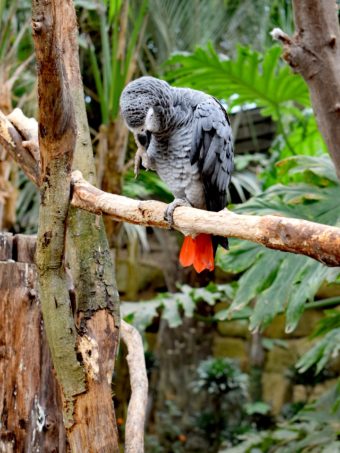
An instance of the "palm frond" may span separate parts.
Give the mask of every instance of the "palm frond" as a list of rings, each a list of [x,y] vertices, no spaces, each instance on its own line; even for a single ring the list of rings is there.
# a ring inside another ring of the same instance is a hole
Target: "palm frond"
[[[205,49],[199,47],[190,55],[177,54],[169,59],[168,64],[171,68],[166,74],[166,78],[177,86],[184,86],[202,90],[220,99],[226,100],[230,108],[235,105],[240,105],[251,102],[261,108],[263,114],[278,118],[280,108],[295,104],[307,107],[311,106],[307,87],[303,79],[299,76],[294,74],[287,65],[280,65],[281,48],[277,46],[271,48],[263,55],[246,47],[238,47],[236,57],[232,60],[221,58],[210,44]]]
[[[270,250],[254,244],[232,239],[230,253],[220,250],[218,255],[217,262],[224,271],[237,273],[244,272],[238,281],[238,289],[234,300],[231,306],[225,313],[225,317],[249,305],[252,300],[256,298],[256,304],[250,319],[250,328],[254,330],[266,325],[279,313],[286,311],[286,332],[293,332],[304,310],[306,301],[311,301],[324,281],[334,281],[340,273],[340,268],[335,271],[307,257]],[[235,212],[264,215],[269,214],[276,214],[315,221],[320,223],[334,225],[339,224],[340,220],[338,205],[340,194],[340,186],[335,177],[335,171],[328,156],[324,155],[322,159],[309,156],[293,157],[286,162],[287,173],[294,176],[298,173],[302,175],[314,172],[318,178],[313,180],[314,184],[303,182],[286,185],[280,184],[271,187],[258,196],[235,208]]]

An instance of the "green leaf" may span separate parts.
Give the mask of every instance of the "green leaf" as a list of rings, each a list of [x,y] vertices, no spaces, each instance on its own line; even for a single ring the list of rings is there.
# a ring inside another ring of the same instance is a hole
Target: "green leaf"
[[[277,118],[279,109],[290,104],[297,104],[307,107],[311,106],[307,87],[303,79],[298,75],[294,74],[286,64],[280,64],[281,49],[278,45],[271,48],[264,55],[245,47],[238,47],[235,59],[229,60],[220,58],[212,46],[208,45],[206,49],[198,48],[191,55],[176,54],[168,60],[169,71],[165,74],[167,79],[178,86],[190,87],[204,91],[221,99],[228,99],[231,106],[235,104],[240,105],[252,102],[263,109],[263,114]]]
[[[256,260],[258,256],[261,252],[257,244],[251,242],[243,241],[237,241],[233,239],[230,239],[230,244],[232,247],[233,253],[231,254],[223,248],[218,249],[215,261],[217,265],[221,267],[225,272],[231,271],[235,273],[241,272],[249,268]]]
[[[291,332],[295,329],[308,301],[312,301],[319,288],[324,281],[335,281],[340,274],[340,268],[330,268],[305,256],[297,255],[275,251],[244,241],[232,240],[230,252],[219,251],[217,263],[225,272],[243,273],[239,279],[235,297],[230,308],[219,314],[220,319],[224,319],[240,308],[244,307],[252,300],[257,300],[250,318],[250,328],[254,330],[264,326],[271,322],[276,315],[286,310],[286,331]],[[279,184],[271,187],[261,194],[236,207],[234,212],[241,213],[262,215],[271,214],[306,219],[325,224],[336,225],[340,219],[339,203],[340,195],[340,186],[334,175],[334,167],[328,156],[319,157],[305,156],[287,159],[283,165],[288,165],[288,173],[293,170],[301,175],[301,182],[287,185]],[[317,175],[317,179],[313,180],[314,184],[308,184],[303,181],[308,176],[307,170]],[[323,182],[327,179],[328,183]]]
[[[330,269],[314,261],[308,260],[305,265],[306,266],[301,267],[301,271],[297,277],[300,281],[296,281],[294,286],[292,289],[292,294],[286,314],[286,333],[291,333],[295,329],[304,310],[306,300],[311,301],[319,288],[326,279]]]
[[[217,321],[223,321],[244,320],[249,319],[250,316],[253,310],[249,307],[243,307],[245,308],[239,310],[232,313],[231,313],[229,308],[220,310],[214,315],[214,319]]]
[[[281,256],[281,261],[278,263],[277,272],[274,280],[270,286],[259,294],[257,298],[255,307],[250,321],[250,330],[257,330],[261,325],[266,326],[272,321],[275,316],[283,311],[288,302],[293,290],[295,281],[298,277],[301,266],[305,263],[305,258],[301,256],[295,256],[291,255],[285,256]],[[267,258],[266,260],[266,266],[270,265]],[[279,255],[282,255],[279,251],[275,253]]]
[[[239,288],[236,294],[236,296],[230,308],[230,314],[243,308],[264,289],[270,278],[276,271],[279,264],[283,258],[281,253],[267,249],[263,249],[262,252],[258,253],[258,259],[242,276],[239,280]]]
[[[316,157],[310,156],[303,155],[286,158],[280,161],[277,165],[281,170],[281,174],[287,174],[291,176],[298,174],[306,176],[306,172],[311,172],[320,178],[320,181],[327,180],[338,185],[339,182],[336,173],[334,165],[328,155],[324,155]],[[322,186],[326,186],[323,182]]]
[[[339,353],[340,349],[340,328],[336,328],[327,333],[323,339],[321,340],[306,353],[305,353],[297,363],[296,366],[299,372],[303,373],[311,367],[316,365],[316,372],[319,373],[326,365],[331,358],[335,358]]]
[[[247,414],[247,415],[251,415],[258,414],[265,415],[269,413],[271,409],[269,404],[266,403],[261,401],[256,401],[258,402],[244,404],[245,410]]]
[[[125,302],[121,304],[121,313],[124,318],[132,317],[133,323],[140,331],[145,331],[146,327],[150,325],[152,321],[157,315],[157,310],[160,305],[160,301],[149,301],[147,302],[141,302],[137,303],[131,302]]]
[[[337,328],[340,328],[340,312],[337,310],[325,310],[325,318],[321,319],[318,323],[312,335],[312,339],[326,334],[330,331]]]
[[[221,295],[218,291],[214,292],[210,291],[206,288],[198,288],[193,290],[193,297],[195,301],[195,302],[202,301],[206,302],[207,304],[211,306],[215,305],[216,301],[220,299]]]
[[[195,308],[195,303],[193,299],[189,293],[177,293],[176,298],[176,302],[179,306],[183,308],[184,312],[184,315],[189,318],[193,317],[193,315]]]
[[[167,298],[163,299],[163,312],[162,317],[168,321],[169,325],[169,327],[174,328],[180,326],[182,323],[182,319],[178,309],[178,305],[175,303],[174,299],[170,297],[171,298]]]

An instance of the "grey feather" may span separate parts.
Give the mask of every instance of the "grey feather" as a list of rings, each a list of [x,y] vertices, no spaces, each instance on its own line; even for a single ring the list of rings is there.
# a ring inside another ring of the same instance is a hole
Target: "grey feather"
[[[233,167],[233,158],[232,135],[229,119],[223,107],[218,100],[200,91],[189,89],[172,87],[164,81],[149,77],[143,77],[128,84],[123,91],[120,102],[121,113],[127,125],[135,132],[139,128],[147,129],[148,125],[147,116],[151,110],[154,116],[153,120],[157,127],[148,131],[152,133],[150,142],[146,152],[161,179],[168,185],[174,196],[185,200],[195,207],[218,211],[225,207],[227,190]],[[219,240],[225,246],[227,242]]]

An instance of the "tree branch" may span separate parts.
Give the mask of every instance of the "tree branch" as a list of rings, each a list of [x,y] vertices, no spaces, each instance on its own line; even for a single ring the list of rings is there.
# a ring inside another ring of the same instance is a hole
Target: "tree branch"
[[[293,0],[294,15],[296,30],[294,37],[290,37],[279,29],[274,29],[272,33],[273,38],[282,42],[284,49],[283,57],[294,71],[300,73],[308,85],[310,92],[313,107],[318,125],[326,143],[330,154],[334,162],[339,180],[340,178],[340,129],[339,125],[340,117],[340,32],[337,11],[337,5],[335,0]]]
[[[299,219],[295,219],[272,215],[263,216],[245,215],[239,215],[225,210],[218,213],[204,211],[192,208],[181,207],[176,210],[174,217],[175,223],[173,227],[184,234],[197,234],[201,232],[230,237],[234,237],[258,243],[270,248],[293,253],[302,254],[313,258],[329,266],[340,266],[340,228],[320,224]],[[111,216],[114,220],[168,229],[168,224],[163,218],[166,204],[154,201],[139,201],[116,195],[106,193],[94,187],[83,179],[81,173],[76,171],[72,176],[73,189],[71,202],[72,206],[83,209],[96,214],[103,214]],[[2,133],[0,128],[0,138]]]
[[[127,453],[142,453],[144,450],[144,434],[146,411],[148,392],[148,381],[146,369],[142,339],[137,329],[123,320],[121,322],[121,337],[128,350],[128,354],[126,358],[128,363],[130,377],[131,395],[129,403],[125,431],[125,447],[124,451]]]
[[[340,266],[340,228],[320,224],[304,220],[270,215],[263,216],[251,215],[239,215],[226,210],[218,212],[211,212],[188,207],[180,207],[175,210],[173,228],[181,232],[185,235],[195,235],[199,233],[215,234],[219,236],[234,237],[258,243],[270,248],[309,256],[329,266]],[[153,226],[161,228],[169,228],[168,224],[164,219],[166,204],[156,201],[139,201],[101,191],[85,181],[80,172],[76,171],[72,173],[73,193],[71,202],[73,206],[99,214],[108,215],[116,220],[147,226]]]
[[[38,141],[38,126],[36,120],[33,118],[27,118],[20,109],[14,109],[12,113],[7,116],[0,111],[0,143],[23,170],[30,179],[39,187],[41,183],[40,178],[40,155]]]

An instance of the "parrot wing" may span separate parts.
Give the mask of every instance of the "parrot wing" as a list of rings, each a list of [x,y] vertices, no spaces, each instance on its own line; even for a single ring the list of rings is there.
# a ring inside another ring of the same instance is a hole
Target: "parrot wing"
[[[200,171],[204,188],[207,210],[212,211],[218,211],[225,208],[227,199],[227,189],[230,181],[233,168],[233,156],[232,133],[230,123],[226,112],[221,104],[216,99],[212,98],[199,104],[198,104],[194,112],[193,129],[193,133],[190,156],[191,164],[197,163]]]

